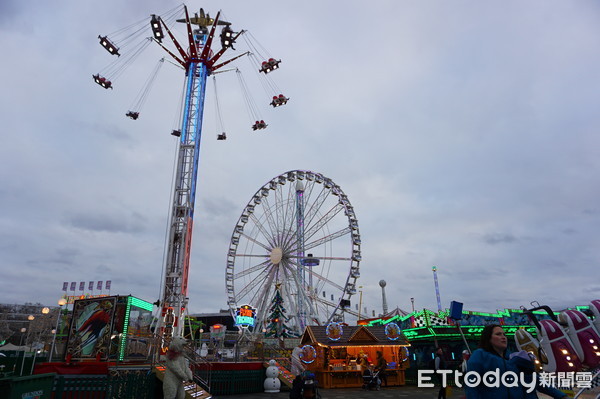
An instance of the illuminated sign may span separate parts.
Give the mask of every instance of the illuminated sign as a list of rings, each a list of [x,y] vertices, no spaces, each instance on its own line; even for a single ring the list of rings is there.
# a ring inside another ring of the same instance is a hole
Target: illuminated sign
[[[460,334],[458,332],[456,327],[446,326],[439,326],[437,327],[408,329],[401,331],[407,339],[418,339],[436,336],[441,338],[445,337],[450,338],[460,338]],[[502,326],[504,331],[507,336],[513,336],[518,329],[522,328],[532,334],[536,334],[536,328],[533,326]],[[482,332],[485,326],[463,326],[461,329],[465,335],[472,337],[473,336],[479,336]]]
[[[400,328],[397,324],[392,322],[387,324],[384,331],[387,338],[391,340],[397,340],[400,338],[401,332]]]
[[[256,317],[256,309],[248,305],[243,305],[238,308],[236,312],[235,321],[235,326],[247,327],[254,326]]]
[[[326,330],[326,334],[329,339],[335,341],[340,340],[343,334],[343,329],[342,324],[336,322],[332,322],[327,326]]]

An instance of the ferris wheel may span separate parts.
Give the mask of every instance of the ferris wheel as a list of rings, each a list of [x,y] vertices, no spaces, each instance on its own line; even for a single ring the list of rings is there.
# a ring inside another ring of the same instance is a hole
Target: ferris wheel
[[[292,334],[301,334],[306,325],[321,325],[330,321],[343,321],[344,312],[350,312],[350,297],[356,293],[356,279],[360,277],[359,266],[361,259],[359,228],[353,207],[340,187],[322,174],[309,171],[293,170],[275,177],[259,189],[244,208],[233,231],[227,256],[226,285],[229,306],[233,315],[240,306],[250,305],[256,309],[256,318],[254,332],[261,332],[270,321],[275,297],[286,312],[281,320]]]

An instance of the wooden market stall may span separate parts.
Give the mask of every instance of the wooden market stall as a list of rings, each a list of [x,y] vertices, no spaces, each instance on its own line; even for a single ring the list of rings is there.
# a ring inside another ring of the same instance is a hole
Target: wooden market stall
[[[301,345],[304,351],[300,358],[304,361],[306,369],[314,373],[322,388],[362,387],[364,371],[358,363],[360,357],[366,356],[371,368],[376,364],[376,352],[381,350],[388,366],[386,372],[388,386],[397,386],[405,384],[405,370],[409,367],[408,352],[409,343],[396,326],[353,326],[337,325],[332,330],[331,326],[308,326],[301,338]]]

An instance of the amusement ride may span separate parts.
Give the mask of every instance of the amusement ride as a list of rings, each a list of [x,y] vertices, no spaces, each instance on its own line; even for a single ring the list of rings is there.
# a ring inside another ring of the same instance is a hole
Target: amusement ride
[[[178,138],[178,151],[172,196],[168,236],[160,303],[160,314],[156,331],[161,340],[161,347],[165,347],[173,336],[183,335],[184,317],[188,303],[188,283],[197,181],[205,95],[208,77],[222,71],[224,66],[241,57],[248,56],[252,59],[258,59],[258,46],[246,38],[255,52],[246,51],[226,60],[222,58],[229,49],[234,50],[233,45],[241,35],[250,36],[247,31],[234,32],[230,22],[223,20],[220,12],[213,18],[202,10],[190,18],[187,7],[183,5],[165,13],[164,17],[152,14],[150,18],[111,35],[99,36],[101,46],[118,58],[104,72],[93,75],[94,81],[105,89],[113,89],[115,80],[132,61],[152,42],[157,43],[168,55],[171,62],[185,71],[185,92],[179,128],[173,130],[172,135]],[[148,94],[152,83],[165,59],[163,57],[153,71],[133,106],[141,106]],[[279,67],[280,60],[266,58],[257,68],[258,75],[266,75]],[[250,115],[256,117],[251,129],[258,130],[266,128],[267,124],[257,116],[257,108],[247,95],[246,99]],[[184,23],[187,37],[182,41],[175,38],[173,25]],[[284,105],[290,99],[277,93],[272,100],[273,107]],[[152,37],[143,38],[134,45],[129,46],[146,28],[149,21]],[[140,108],[127,110],[126,116],[134,120],[140,118]],[[216,138],[223,141],[227,135],[222,131]],[[132,50],[126,54],[125,42]],[[184,18],[176,18],[183,10]],[[168,36],[171,48],[166,44]],[[115,37],[123,38],[120,43]],[[269,87],[276,88],[272,82]],[[222,30],[217,34],[218,26]]]
[[[276,321],[291,336],[299,336],[307,325],[343,321],[346,312],[358,315],[350,309],[350,297],[356,293],[356,280],[360,275],[361,243],[356,216],[347,196],[332,180],[317,172],[296,170],[275,177],[257,191],[245,207],[234,229],[228,251],[226,269],[226,286],[228,305],[233,316],[243,306],[256,306],[256,324],[250,330],[254,333],[263,332],[269,322],[269,309],[276,295],[287,309],[281,320]],[[245,56],[252,62],[274,109],[286,105],[291,98],[284,95],[269,75],[280,68],[281,60],[271,56],[247,30],[234,31],[230,22],[224,20],[220,12],[213,18],[202,10],[191,17],[185,5],[158,15],[153,14],[148,19],[112,34],[99,36],[100,45],[117,59],[107,67],[93,76],[94,82],[106,89],[114,89],[116,80],[150,43],[154,42],[166,52],[167,56],[159,60],[125,116],[135,121],[141,116],[141,109],[160,70],[167,60],[185,72],[185,86],[179,126],[170,133],[178,139],[178,151],[173,189],[158,319],[156,330],[164,349],[172,337],[183,334],[183,322],[188,302],[188,282],[198,168],[206,87],[209,75],[213,77],[219,140],[226,140],[218,99],[215,75],[222,72],[235,71],[251,118],[253,131],[266,129],[268,125],[260,115],[248,85],[239,68],[223,69],[233,61]],[[224,60],[224,53],[235,50],[234,45],[242,36],[249,49]],[[177,23],[184,24],[187,38],[181,41],[174,36]],[[153,36],[139,38],[146,29],[149,22]]]
[[[269,311],[276,295],[281,296],[287,312],[276,320],[280,331],[284,326],[289,336],[300,336],[307,325],[323,325],[329,322],[342,322],[346,312],[356,314],[349,308],[351,296],[356,294],[356,280],[360,277],[361,241],[356,214],[347,196],[338,185],[329,178],[313,171],[292,170],[275,177],[258,189],[244,208],[233,231],[227,256],[226,285],[229,306],[233,314],[242,305],[251,304],[257,309],[254,333],[260,333],[273,320],[269,320]]]

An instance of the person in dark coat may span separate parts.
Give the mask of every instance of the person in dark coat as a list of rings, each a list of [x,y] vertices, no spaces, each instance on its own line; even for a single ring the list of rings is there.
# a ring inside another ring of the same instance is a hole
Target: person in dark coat
[[[472,353],[467,363],[468,372],[475,372],[482,378],[485,373],[491,371],[498,371],[500,376],[507,372],[512,372],[519,376],[519,369],[514,363],[510,361],[506,352],[507,346],[507,338],[502,327],[498,324],[486,325],[480,339],[479,348]],[[525,399],[525,388],[518,383],[508,386],[500,382],[498,387],[489,386],[481,381],[477,386],[470,387],[468,383],[471,380],[468,375],[465,379],[465,390],[467,399]]]
[[[434,361],[434,366],[435,370],[446,370],[446,363],[443,356],[443,350],[440,346],[436,349],[436,353]],[[439,384],[440,388],[438,392],[438,399],[446,399],[446,388],[443,384],[442,376],[436,373],[437,383]]]
[[[387,375],[386,377],[387,362],[383,356],[382,352],[380,351],[376,351],[376,356],[377,356],[376,360],[375,371],[379,373],[379,377],[382,382],[386,387],[387,385]]]
[[[289,398],[290,399],[302,399],[303,380],[301,375],[297,375],[292,382],[292,387],[290,391]]]

